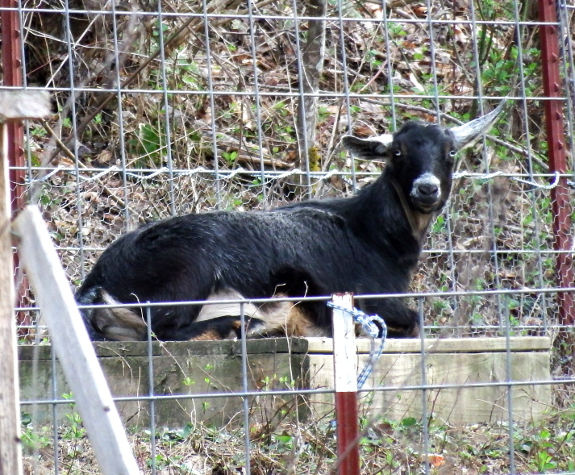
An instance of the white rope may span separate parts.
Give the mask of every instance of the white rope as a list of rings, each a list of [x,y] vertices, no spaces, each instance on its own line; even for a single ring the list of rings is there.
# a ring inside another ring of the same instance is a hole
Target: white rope
[[[146,177],[146,179],[149,179],[154,178],[154,177],[164,173],[168,173],[169,171],[170,170],[166,167],[163,167],[157,170],[157,171]],[[131,173],[130,175],[132,175]]]
[[[508,175],[500,171],[481,174],[469,172],[457,172],[452,175],[454,179],[466,178],[486,181],[498,177],[504,177],[517,182],[539,189],[549,190],[557,187],[561,176],[560,172],[555,172],[553,182],[549,184],[538,183],[534,181],[518,177]],[[80,173],[80,171],[72,168],[59,166],[40,177],[26,180],[28,184],[32,184],[46,181],[60,171],[71,173],[76,173],[81,180],[85,182],[96,181],[106,175],[121,172],[120,168],[115,165],[90,177]],[[307,173],[298,168],[276,174],[264,173],[239,167],[228,172],[220,173],[219,178],[227,180],[231,179],[240,174],[244,174],[261,177],[267,180],[278,180],[297,175],[302,175]],[[144,175],[145,172],[126,172],[126,175],[141,180],[151,180],[170,171],[167,167],[163,167],[154,171],[148,175]],[[193,176],[199,174],[213,174],[214,170],[201,166],[190,170],[180,170],[172,171],[173,175],[184,176]],[[312,174],[318,181],[327,180],[334,176],[339,176],[345,180],[348,172],[337,170],[332,170],[322,175]],[[571,180],[566,183],[571,187],[575,187],[575,183]],[[166,181],[165,176],[160,180]],[[87,170],[81,170],[85,173]]]
[[[554,181],[550,184],[542,184],[529,180],[523,179],[523,178],[506,175],[500,171],[490,173],[482,174],[478,174],[467,172],[458,172],[453,174],[453,179],[468,178],[474,178],[480,180],[489,180],[498,177],[503,176],[514,181],[522,183],[530,186],[534,188],[549,190],[554,188],[558,185],[561,174],[557,170],[554,174]]]
[[[337,305],[328,300],[327,306],[334,309],[345,312],[352,315],[354,322],[361,324],[364,332],[369,336],[371,344],[370,353],[368,360],[358,377],[357,381],[358,389],[361,389],[367,380],[383,351],[387,335],[387,326],[384,320],[379,315],[368,315],[359,309],[353,308],[351,309]],[[379,344],[376,348],[376,340],[379,340]]]
[[[108,169],[101,172],[97,174],[90,178],[85,177],[79,174],[78,173],[78,177],[84,181],[92,181],[97,180],[106,175],[112,173],[120,172],[121,170],[120,168],[114,165]]]

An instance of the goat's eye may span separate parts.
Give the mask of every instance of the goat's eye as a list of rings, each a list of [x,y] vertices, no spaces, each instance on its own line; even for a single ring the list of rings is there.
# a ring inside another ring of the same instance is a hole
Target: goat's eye
[[[452,150],[449,152],[449,156],[453,158],[453,156],[454,158],[457,152],[455,150]]]
[[[401,152],[400,150],[396,150],[394,153],[394,155],[398,157],[401,156]]]

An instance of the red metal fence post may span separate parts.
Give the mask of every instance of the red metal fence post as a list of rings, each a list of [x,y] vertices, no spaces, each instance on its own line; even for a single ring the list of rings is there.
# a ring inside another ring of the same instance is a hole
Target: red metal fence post
[[[563,112],[563,104],[561,99],[562,83],[560,72],[559,41],[555,0],[538,0],[539,21],[551,24],[540,26],[540,32],[542,51],[542,63],[544,90],[545,96],[552,98],[558,98],[544,101],[548,142],[548,151],[550,171],[565,174],[568,169],[564,129]],[[552,208],[554,217],[553,224],[555,239],[554,246],[555,250],[560,251],[557,257],[557,278],[559,287],[564,288],[573,286],[573,272],[571,250],[572,245],[571,230],[571,216],[570,193],[566,178],[562,177],[555,188],[551,190]],[[573,294],[568,292],[558,294],[560,318],[562,324],[571,325],[575,322],[575,310]]]
[[[22,35],[20,29],[20,13],[18,9],[18,0],[0,0],[2,7],[12,9],[1,11],[2,36],[3,80],[5,86],[21,87],[23,85],[21,49]],[[21,121],[6,123],[7,154],[9,167],[9,182],[12,214],[26,205],[25,170],[25,157],[23,148],[24,134],[24,129]],[[27,279],[23,276],[22,281],[16,282],[16,306],[21,307],[25,306],[29,292]],[[29,315],[22,313],[17,314],[17,320],[20,325],[30,323]],[[19,268],[18,254],[13,254],[14,270]]]
[[[1,0],[2,8],[12,8],[12,10],[2,10],[1,14],[2,26],[2,34],[3,82],[5,86],[22,87],[22,69],[20,21],[17,0]],[[8,155],[12,169],[9,174],[13,211],[20,209],[25,205],[24,186],[25,170],[24,152],[22,148],[23,140],[23,127],[21,122],[7,123],[8,145]]]
[[[359,423],[357,389],[357,353],[355,339],[355,328],[352,315],[335,307],[333,313],[333,328],[335,391],[335,407],[337,430],[338,473],[342,475],[359,475],[360,471],[359,452]],[[351,293],[333,295],[333,302],[336,306],[353,309],[353,298]]]

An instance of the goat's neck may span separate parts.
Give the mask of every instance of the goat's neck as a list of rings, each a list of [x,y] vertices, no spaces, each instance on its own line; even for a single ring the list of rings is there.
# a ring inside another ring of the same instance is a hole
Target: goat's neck
[[[432,214],[421,213],[411,208],[400,186],[395,180],[390,180],[399,198],[403,211],[408,222],[413,236],[418,243],[421,248],[424,241],[433,216]]]

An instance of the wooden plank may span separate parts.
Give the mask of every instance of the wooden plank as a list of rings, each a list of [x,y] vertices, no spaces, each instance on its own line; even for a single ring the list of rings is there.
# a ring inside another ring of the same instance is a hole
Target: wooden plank
[[[96,354],[99,358],[114,357],[141,356],[148,356],[148,341],[130,341],[126,342],[106,341],[104,342],[94,342],[93,344]],[[162,350],[157,343],[152,345],[151,354],[153,356],[159,356],[162,354]]]
[[[13,260],[10,229],[11,212],[8,161],[6,156],[7,144],[7,135],[6,124],[0,124],[0,145],[1,149],[0,164],[0,347],[3,353],[0,362],[0,475],[16,475],[22,473],[22,464],[20,434],[20,418],[17,364],[17,352],[16,347],[17,339],[15,323],[14,306],[15,301]]]
[[[17,475],[22,473],[22,465],[20,431],[19,389],[17,359],[17,339],[14,306],[15,301],[13,260],[11,236],[11,203],[9,173],[9,150],[15,150],[23,145],[19,143],[8,143],[8,123],[18,119],[41,118],[49,115],[49,97],[47,92],[35,93],[28,91],[12,91],[0,91],[0,293],[0,347],[3,353],[0,363],[0,440],[0,475]]]
[[[242,355],[241,342],[233,340],[223,340],[221,341],[196,341],[162,342],[156,341],[152,343],[152,356],[166,355],[177,356],[206,355]],[[247,353],[252,354],[307,354],[307,340],[303,338],[282,338],[268,338],[247,340]],[[111,342],[98,342],[94,344],[98,357],[133,356],[148,356],[148,343],[135,341],[129,342]]]
[[[140,473],[107,384],[73,297],[70,287],[39,210],[36,206],[27,206],[14,222],[14,229],[19,239],[19,253],[50,333],[53,345],[73,394],[76,404],[91,442],[102,473],[106,475],[135,475]]]
[[[486,337],[484,338],[457,338],[425,339],[425,348],[427,353],[448,353],[461,352],[465,353],[484,352],[505,352],[507,348],[507,339],[503,337]],[[547,337],[511,337],[509,343],[510,351],[548,351],[551,347],[551,339]],[[388,339],[385,344],[384,353],[421,353],[421,339]],[[331,353],[334,344],[330,338],[308,338],[308,350],[309,354],[320,353]],[[370,339],[356,339],[357,353],[370,353]]]
[[[335,307],[333,313],[333,339],[331,348],[333,352],[333,365],[335,369],[335,381],[334,385],[336,392],[357,392],[356,360],[355,329],[352,315]],[[353,309],[352,294],[340,294],[332,296],[334,304],[340,307]]]
[[[50,115],[50,106],[49,93],[45,91],[13,90],[8,91],[0,91],[0,121],[4,122],[18,120],[37,118],[43,118]]]
[[[337,472],[341,475],[359,475],[360,471],[359,450],[359,426],[357,384],[357,369],[356,364],[357,360],[355,338],[355,326],[352,314],[344,309],[353,309],[353,298],[351,293],[333,295],[332,301],[336,306],[333,310],[333,363],[334,373],[336,426],[337,436],[337,451],[338,455]]]
[[[172,353],[171,349],[181,342],[166,342],[163,355],[154,356],[153,364],[154,393],[158,395],[182,395],[180,399],[156,400],[154,411],[156,425],[174,428],[197,422],[223,427],[231,421],[242,420],[243,400],[232,393],[242,391],[241,357],[227,354],[214,355],[210,353],[189,355]],[[291,385],[292,379],[296,388],[309,388],[308,357],[304,354],[273,353],[247,354],[248,374],[248,390],[259,391],[259,395],[250,399],[250,424],[270,424],[272,419],[295,416],[296,410],[302,419],[307,415],[307,406],[301,397],[290,391],[286,391],[286,384]],[[149,394],[149,359],[145,352],[139,355],[122,355],[119,351],[117,356],[105,356],[99,360],[114,397],[135,397]],[[23,399],[38,399],[49,400],[53,383],[61,394],[71,391],[60,366],[56,365],[55,375],[52,374],[52,360],[48,357],[36,362],[30,359],[20,361],[21,395]],[[150,421],[149,405],[140,400],[116,401],[120,418],[132,427],[149,427]],[[35,410],[34,425],[51,424],[53,407],[49,404],[40,404]],[[76,410],[68,404],[59,404],[56,409],[60,418]],[[268,395],[270,390],[282,390],[282,395]],[[35,387],[45,388],[42,395],[36,395]],[[48,350],[43,356],[49,356],[51,347],[39,347]],[[30,406],[26,404],[23,411],[30,412]],[[202,394],[209,394],[206,398],[197,396]]]
[[[511,381],[525,383],[510,387],[493,383],[503,383],[507,381],[506,366],[507,354],[503,352],[463,353],[432,353],[425,355],[427,385],[456,385],[446,389],[427,389],[426,394],[428,412],[432,412],[437,419],[447,421],[451,424],[489,422],[507,419],[507,392],[511,390],[514,415],[517,420],[541,420],[552,405],[551,384],[529,384],[538,381],[550,381],[550,352],[530,352],[511,352]],[[374,415],[382,415],[392,420],[400,420],[406,417],[420,418],[422,414],[422,395],[420,389],[405,389],[421,386],[421,355],[413,353],[401,354],[386,353],[380,357],[364,388],[365,406],[359,412]],[[311,354],[310,359],[310,371],[313,376],[312,388],[330,389],[335,386],[330,354]],[[311,397],[312,410],[320,417],[334,407],[333,394],[319,394]],[[368,355],[357,357],[360,369],[367,362]],[[466,387],[471,384],[480,386]]]

